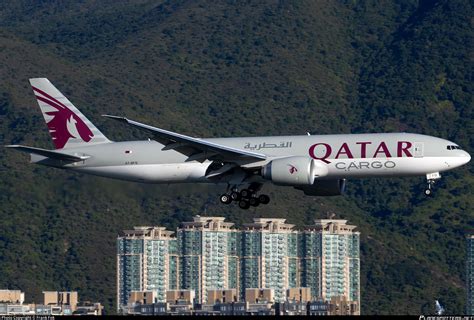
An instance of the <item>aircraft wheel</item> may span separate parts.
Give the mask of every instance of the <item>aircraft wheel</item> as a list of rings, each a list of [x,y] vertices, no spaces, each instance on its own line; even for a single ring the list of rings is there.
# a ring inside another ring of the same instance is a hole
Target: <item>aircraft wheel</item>
[[[252,193],[251,191],[247,189],[242,189],[244,190],[241,190],[240,194],[242,198],[247,198],[247,199],[251,197]]]
[[[249,204],[252,206],[257,207],[259,204],[259,199],[255,197],[253,197],[249,199]]]
[[[220,201],[225,204],[230,204],[232,201],[231,197],[227,194],[222,194],[220,197]]]
[[[259,196],[258,199],[261,204],[268,204],[270,201],[270,197],[267,195],[263,194]]]
[[[250,205],[249,201],[243,200],[242,199],[239,203],[239,207],[242,209],[247,209],[251,206]]]
[[[234,201],[239,201],[241,198],[241,194],[239,192],[235,191],[233,191],[230,195],[231,200]]]
[[[426,189],[424,192],[425,195],[427,196],[431,196],[432,194],[432,190],[430,189]]]

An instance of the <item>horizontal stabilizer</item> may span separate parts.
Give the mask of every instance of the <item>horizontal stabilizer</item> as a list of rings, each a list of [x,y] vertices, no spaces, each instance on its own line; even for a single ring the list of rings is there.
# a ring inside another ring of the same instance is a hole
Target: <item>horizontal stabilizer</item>
[[[40,155],[46,157],[57,160],[70,161],[75,162],[84,160],[90,158],[90,156],[78,156],[67,154],[60,152],[44,149],[25,146],[19,145],[7,145],[4,147],[11,148],[24,152],[28,152],[27,153]]]

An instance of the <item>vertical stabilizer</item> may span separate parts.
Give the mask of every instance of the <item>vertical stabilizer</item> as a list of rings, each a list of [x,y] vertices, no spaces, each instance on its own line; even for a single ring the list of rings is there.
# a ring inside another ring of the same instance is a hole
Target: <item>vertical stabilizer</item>
[[[50,134],[55,145],[56,149],[70,148],[110,142],[63,94],[62,94],[47,78],[35,78],[29,80],[45,120]]]

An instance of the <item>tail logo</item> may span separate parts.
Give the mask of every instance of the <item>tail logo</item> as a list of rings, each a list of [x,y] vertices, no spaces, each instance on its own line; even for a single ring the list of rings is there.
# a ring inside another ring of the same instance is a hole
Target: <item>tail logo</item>
[[[41,90],[33,86],[33,89],[37,99],[56,109],[55,111],[43,112],[52,118],[50,121],[46,120],[48,128],[56,148],[60,149],[64,147],[70,138],[77,139],[81,139],[85,142],[89,142],[94,135],[92,132],[82,119],[72,111],[65,105],[53,97]]]

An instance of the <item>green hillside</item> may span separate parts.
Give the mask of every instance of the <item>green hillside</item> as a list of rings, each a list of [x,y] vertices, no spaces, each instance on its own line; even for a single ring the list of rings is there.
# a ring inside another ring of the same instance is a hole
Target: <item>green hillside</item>
[[[104,113],[121,115],[167,129],[201,137],[327,133],[346,133],[403,131],[430,134],[455,141],[472,154],[474,150],[472,3],[466,0],[340,1],[126,1],[20,1],[0,3],[0,144],[24,144],[49,148],[53,147],[28,82],[30,77],[47,77],[112,140],[145,139],[148,135],[99,116]],[[218,187],[205,185],[171,186],[142,185],[77,174],[28,164],[28,155],[0,149],[0,288],[19,288],[26,292],[27,300],[41,301],[41,290],[78,290],[81,300],[103,301],[109,314],[115,311],[115,238],[121,230],[137,225],[163,225],[175,230],[177,224],[197,214],[223,216],[238,224],[251,221],[252,217],[282,217],[300,226],[333,213],[360,227],[361,235],[362,313],[367,314],[433,314],[435,299],[439,299],[449,314],[465,312],[465,230],[474,229],[474,180],[472,164],[444,174],[433,198],[423,197],[424,178],[349,181],[347,196],[331,198],[310,198],[291,188],[265,187],[273,200],[269,205],[247,211],[219,204],[217,196],[223,191]]]

